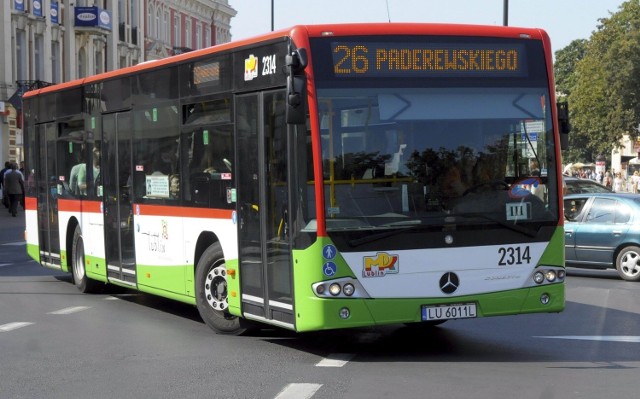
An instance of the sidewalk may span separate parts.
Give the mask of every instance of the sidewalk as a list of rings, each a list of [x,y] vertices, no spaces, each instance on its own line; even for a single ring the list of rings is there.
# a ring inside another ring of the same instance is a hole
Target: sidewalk
[[[23,208],[19,205],[18,210],[17,217],[12,217],[7,208],[0,204],[0,244],[24,241],[25,219],[25,213]]]

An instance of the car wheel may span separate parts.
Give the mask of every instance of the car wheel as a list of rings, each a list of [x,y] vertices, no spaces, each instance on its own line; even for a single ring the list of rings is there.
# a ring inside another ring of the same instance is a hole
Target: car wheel
[[[227,280],[225,260],[219,243],[215,243],[208,247],[202,255],[197,265],[196,272],[196,302],[198,310],[204,322],[212,329],[220,334],[237,335],[244,333],[247,329],[241,322],[239,317],[232,315],[228,312],[227,291]]]
[[[616,268],[621,278],[628,281],[640,281],[640,247],[634,246],[627,246],[621,250],[616,259]]]

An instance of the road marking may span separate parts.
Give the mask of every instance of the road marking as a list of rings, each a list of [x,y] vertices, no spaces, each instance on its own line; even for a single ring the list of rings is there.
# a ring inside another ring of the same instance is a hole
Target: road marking
[[[1,267],[11,266],[13,264],[2,263],[4,264],[0,264],[0,268]]]
[[[354,356],[354,354],[344,353],[334,353],[336,354],[331,354],[316,364],[316,367],[342,367],[350,361]]]
[[[73,313],[78,312],[89,309],[91,307],[85,306],[77,306],[75,307],[71,307],[65,308],[55,311],[50,312],[47,314],[58,315],[70,314]]]
[[[293,383],[287,385],[274,399],[307,399],[312,397],[318,390],[323,384],[301,383]]]
[[[535,336],[535,338],[554,339],[577,340],[599,341],[616,342],[621,342],[640,343],[640,336]]]
[[[0,245],[7,246],[19,246],[26,245],[26,241],[20,241],[16,242],[6,243],[0,244]]]
[[[12,322],[14,323],[3,324],[5,325],[0,325],[0,332],[6,332],[10,331],[30,325],[35,324],[31,322]]]

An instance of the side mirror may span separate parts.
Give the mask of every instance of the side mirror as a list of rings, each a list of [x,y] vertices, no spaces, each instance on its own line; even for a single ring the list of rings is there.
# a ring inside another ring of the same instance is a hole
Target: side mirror
[[[304,70],[308,63],[306,48],[300,48],[289,52],[285,59],[286,66],[289,72],[287,79],[287,93],[286,122],[290,124],[304,124],[306,121],[306,78],[304,74]]]
[[[568,136],[571,128],[569,118],[569,108],[567,102],[559,102],[557,104],[558,125],[559,129],[561,150],[565,150],[569,148],[569,138]]]

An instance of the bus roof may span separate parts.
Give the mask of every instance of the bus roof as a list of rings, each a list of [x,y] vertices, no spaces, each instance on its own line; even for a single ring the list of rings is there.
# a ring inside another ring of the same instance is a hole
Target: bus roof
[[[26,92],[22,98],[26,98],[57,91],[63,89],[72,88],[113,78],[180,62],[228,50],[247,46],[260,42],[292,36],[302,30],[309,37],[369,35],[410,35],[414,34],[456,36],[479,36],[513,38],[526,38],[549,41],[548,36],[544,30],[536,28],[509,27],[490,25],[451,24],[431,23],[350,23],[341,24],[298,25],[252,37],[209,47],[157,60],[144,61],[136,65],[107,72]]]

